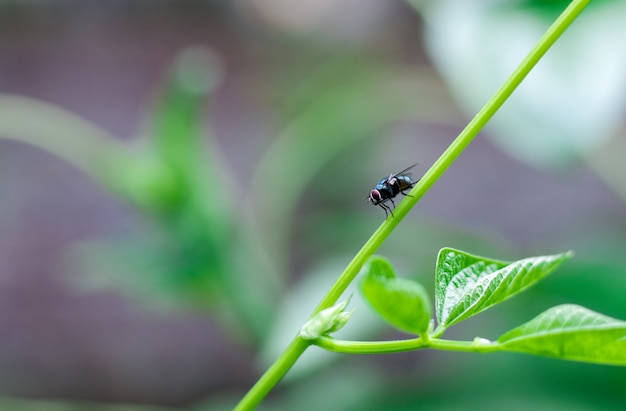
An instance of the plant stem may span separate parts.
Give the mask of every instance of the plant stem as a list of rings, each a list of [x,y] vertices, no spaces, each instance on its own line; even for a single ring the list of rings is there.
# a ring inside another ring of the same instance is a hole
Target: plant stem
[[[421,338],[387,341],[351,341],[339,340],[329,337],[320,337],[314,341],[314,344],[329,351],[342,353],[357,354],[390,353],[409,351],[425,348],[427,347],[426,342]]]
[[[234,409],[236,411],[250,410],[254,409],[269,392],[282,378],[293,365],[312,342],[303,339],[297,336],[285,350],[282,354],[264,374],[244,397]]]
[[[336,303],[339,298],[356,276],[365,262],[380,246],[413,207],[445,172],[476,136],[558,38],[582,11],[590,0],[574,0],[551,26],[505,82],[432,166],[410,192],[410,196],[406,196],[394,210],[394,216],[385,220],[358,252],[311,315],[312,316]],[[308,342],[296,337],[279,358],[266,372],[240,402],[235,409],[239,411],[252,409],[258,405],[264,397],[291,367],[308,346]],[[433,340],[434,348],[439,340]]]
[[[502,346],[496,342],[488,342],[460,341],[446,340],[433,338],[427,341],[421,338],[389,341],[351,341],[339,340],[329,337],[321,337],[314,341],[314,344],[329,351],[351,354],[370,354],[393,353],[409,351],[428,348],[433,349],[452,351],[475,352],[493,352],[502,350]]]

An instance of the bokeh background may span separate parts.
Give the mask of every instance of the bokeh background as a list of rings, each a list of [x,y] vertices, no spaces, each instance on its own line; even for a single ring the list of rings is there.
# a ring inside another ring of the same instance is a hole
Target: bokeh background
[[[378,179],[419,161],[413,176],[420,177],[519,62],[567,3],[562,1],[340,1],[69,1],[3,0],[0,5],[0,410],[229,410],[277,356],[351,258],[384,218],[384,211],[367,205],[363,198]],[[532,290],[448,331],[451,338],[495,337],[559,303],[574,303],[626,320],[626,142],[624,136],[626,74],[626,6],[621,0],[596,0],[556,45],[491,123],[409,215],[379,252],[391,259],[401,275],[421,281],[432,293],[436,252],[445,245],[504,260],[574,249],[577,257]],[[626,406],[626,369],[510,354],[478,355],[429,351],[377,356],[343,356],[311,349],[259,408],[266,410],[409,410],[512,409],[623,410]],[[356,313],[340,335],[346,338],[403,338],[374,317],[355,294]]]

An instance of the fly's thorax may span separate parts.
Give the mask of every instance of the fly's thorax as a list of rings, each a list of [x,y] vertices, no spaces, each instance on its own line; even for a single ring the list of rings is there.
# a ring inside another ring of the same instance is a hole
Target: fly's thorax
[[[374,188],[374,190],[380,190],[378,191],[385,189],[388,185],[388,179],[390,178],[384,178],[378,182]]]

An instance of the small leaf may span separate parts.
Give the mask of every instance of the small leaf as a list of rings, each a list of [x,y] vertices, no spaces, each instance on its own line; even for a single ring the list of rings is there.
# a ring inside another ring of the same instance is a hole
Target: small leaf
[[[445,327],[455,324],[513,296],[529,287],[547,275],[572,256],[572,252],[546,256],[532,257],[509,263],[476,256],[457,250],[449,248],[443,248],[439,253],[436,270],[436,313],[439,324]]]
[[[600,363],[626,366],[626,322],[603,315],[577,305],[561,305],[549,309],[532,320],[502,335],[498,340],[506,350],[579,361]]]
[[[364,267],[364,275],[361,280],[360,285],[361,294],[369,304],[382,318],[395,327],[403,331],[414,334],[423,334],[427,331],[431,315],[431,310],[428,295],[422,285],[409,279],[396,278],[392,265],[387,259],[379,256],[373,256]]]

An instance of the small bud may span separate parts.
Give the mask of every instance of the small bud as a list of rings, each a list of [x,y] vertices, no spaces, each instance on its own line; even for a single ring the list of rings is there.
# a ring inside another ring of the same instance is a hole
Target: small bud
[[[351,297],[346,300],[323,310],[307,321],[300,330],[300,337],[309,340],[313,340],[325,334],[335,332],[342,328],[347,322],[352,314],[352,311],[348,312],[344,311],[350,300]]]
[[[493,342],[489,340],[484,338],[479,337],[475,337],[477,338],[474,338],[473,343],[474,346],[482,346],[491,345],[492,343]]]
[[[340,330],[347,323],[354,311],[354,308],[352,311],[348,312],[344,311],[338,314],[334,322],[331,327],[326,333],[328,334],[336,332]]]

